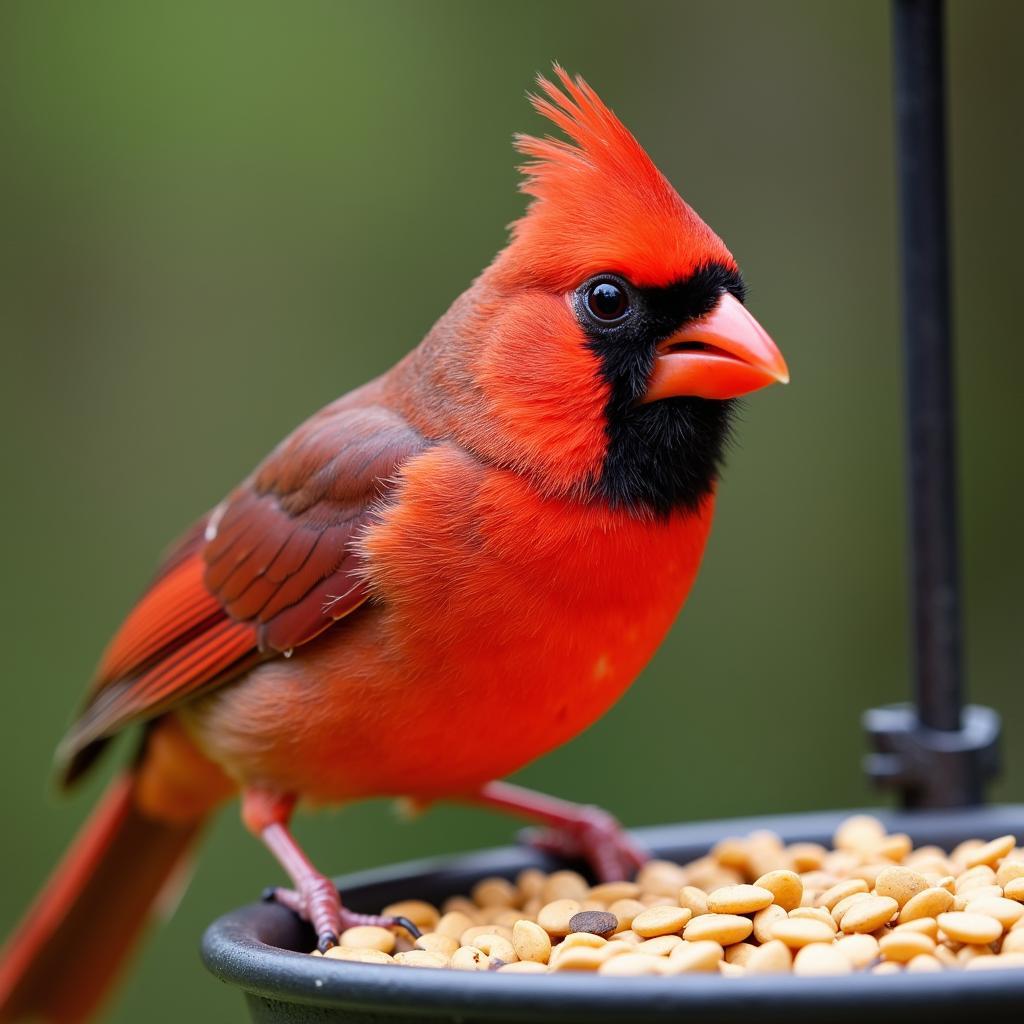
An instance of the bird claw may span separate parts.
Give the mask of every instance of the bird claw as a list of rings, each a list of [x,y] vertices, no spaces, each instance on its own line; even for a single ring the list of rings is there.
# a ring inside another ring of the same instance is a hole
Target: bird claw
[[[580,807],[578,818],[555,827],[527,831],[527,842],[535,848],[563,859],[581,859],[587,862],[597,879],[602,882],[629,879],[651,856],[633,840],[614,816],[596,806]]]
[[[263,900],[277,903],[292,911],[312,926],[317,934],[317,947],[322,954],[339,943],[339,936],[348,928],[361,925],[370,925],[388,928],[403,927],[415,941],[422,934],[415,924],[407,918],[399,916],[360,914],[343,907],[337,888],[325,876],[311,875],[296,889],[269,887],[263,891]]]

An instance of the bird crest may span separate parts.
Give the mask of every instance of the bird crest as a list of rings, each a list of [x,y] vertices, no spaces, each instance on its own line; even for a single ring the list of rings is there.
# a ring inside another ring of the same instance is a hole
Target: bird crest
[[[558,63],[552,67],[560,85],[538,75],[539,93],[528,96],[535,109],[568,136],[568,140],[519,134],[515,138],[516,149],[530,160],[520,168],[524,176],[521,189],[533,198],[525,215],[513,224],[511,244],[500,256],[494,268],[559,289],[573,288],[590,275],[607,270],[621,273],[640,285],[665,285],[687,277],[702,266],[715,262],[733,268],[736,264],[724,244],[668,182],[633,135],[580,76],[572,77]]]

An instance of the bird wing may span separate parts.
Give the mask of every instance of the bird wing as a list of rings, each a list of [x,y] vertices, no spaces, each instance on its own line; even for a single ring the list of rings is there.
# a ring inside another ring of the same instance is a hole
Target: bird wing
[[[393,487],[394,474],[405,461],[429,443],[397,413],[380,406],[326,408],[293,433],[229,496],[171,550],[152,584],[123,623],[104,654],[83,711],[63,742],[57,757],[66,764],[66,782],[77,776],[95,757],[93,747],[130,722],[150,718],[203,689],[220,684],[264,660],[304,644],[359,607],[369,595],[353,542]]]

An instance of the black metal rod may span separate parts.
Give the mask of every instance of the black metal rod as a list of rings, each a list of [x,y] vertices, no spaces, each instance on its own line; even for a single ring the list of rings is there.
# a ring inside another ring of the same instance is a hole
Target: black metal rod
[[[905,361],[907,471],[914,691],[920,726],[945,732],[960,729],[963,704],[960,592],[956,496],[955,429],[950,287],[942,0],[893,0],[895,98],[901,204],[904,357]]]

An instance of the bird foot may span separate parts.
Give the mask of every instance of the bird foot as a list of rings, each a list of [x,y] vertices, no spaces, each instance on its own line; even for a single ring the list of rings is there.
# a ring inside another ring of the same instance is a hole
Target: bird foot
[[[598,880],[603,882],[629,879],[649,858],[649,854],[636,844],[613,815],[596,806],[579,806],[575,816],[556,826],[527,832],[527,840],[532,847],[565,859],[583,859],[588,863]]]
[[[298,889],[271,887],[264,891],[263,898],[269,902],[275,902],[294,912],[313,927],[317,935],[317,948],[322,954],[337,944],[345,929],[360,925],[370,925],[388,928],[404,928],[414,940],[420,937],[421,931],[407,918],[399,916],[360,914],[343,907],[338,889],[323,875],[308,875]]]

